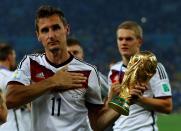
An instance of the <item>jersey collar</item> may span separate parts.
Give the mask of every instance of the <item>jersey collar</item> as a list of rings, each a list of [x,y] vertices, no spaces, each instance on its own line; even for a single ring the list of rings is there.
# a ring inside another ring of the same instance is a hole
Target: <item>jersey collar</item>
[[[47,58],[45,54],[45,57],[46,61],[51,65],[56,68],[62,67],[63,66],[69,63],[73,60],[74,56],[73,55],[69,53],[70,55],[70,57],[64,62],[60,64],[55,64],[48,60],[48,58]]]

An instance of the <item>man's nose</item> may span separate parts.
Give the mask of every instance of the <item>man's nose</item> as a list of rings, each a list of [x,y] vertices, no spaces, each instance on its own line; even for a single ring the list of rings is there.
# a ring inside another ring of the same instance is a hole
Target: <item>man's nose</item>
[[[53,30],[49,30],[48,37],[50,38],[54,38],[55,36],[55,32]]]
[[[127,44],[127,40],[126,39],[122,39],[120,43],[123,45]]]

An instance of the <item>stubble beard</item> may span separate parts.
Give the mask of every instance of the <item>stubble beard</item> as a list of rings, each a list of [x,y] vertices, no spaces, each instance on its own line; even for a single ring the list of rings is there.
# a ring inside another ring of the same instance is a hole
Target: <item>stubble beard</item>
[[[54,48],[53,48],[49,50],[53,55],[55,57],[59,56],[61,53],[61,49],[57,47],[56,47]]]
[[[50,49],[50,52],[54,53],[52,54],[59,52],[60,50],[61,49],[57,47],[55,48]]]

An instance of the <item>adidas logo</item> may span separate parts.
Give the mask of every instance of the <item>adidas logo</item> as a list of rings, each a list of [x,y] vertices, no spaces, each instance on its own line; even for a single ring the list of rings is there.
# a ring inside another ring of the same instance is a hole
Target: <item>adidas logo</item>
[[[39,78],[45,78],[44,74],[43,73],[43,72],[36,74],[36,77]]]

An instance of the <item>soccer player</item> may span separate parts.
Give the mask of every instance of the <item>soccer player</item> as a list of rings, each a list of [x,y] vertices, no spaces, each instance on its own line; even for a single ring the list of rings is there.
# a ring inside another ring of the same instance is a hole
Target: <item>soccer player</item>
[[[137,103],[134,104],[130,106],[130,111],[129,116],[120,116],[118,120],[115,123],[114,128],[113,126],[114,131],[157,131],[158,129],[156,121],[157,120],[156,113],[157,112],[169,114],[172,110],[172,104],[171,89],[168,77],[166,71],[164,67],[161,63],[158,63],[157,68],[156,74],[152,77],[148,84],[148,90],[145,91],[143,95],[138,99]],[[118,26],[116,34],[117,34],[117,43],[120,54],[122,58],[122,61],[118,62],[114,65],[111,68],[109,74],[109,78],[108,80],[110,85],[114,86],[114,83],[118,83],[117,82],[121,83],[124,76],[124,73],[127,69],[127,65],[131,57],[132,56],[136,53],[140,52],[140,48],[142,44],[143,40],[142,27],[135,22],[131,21],[125,21]]]
[[[7,100],[7,107],[11,108],[26,104],[32,101],[32,109],[33,121],[32,125],[33,131],[88,131],[89,124],[86,120],[89,113],[90,121],[94,130],[103,130],[108,125],[113,122],[119,117],[118,113],[111,109],[104,109],[103,103],[101,97],[98,75],[96,68],[93,66],[77,59],[73,57],[73,55],[69,54],[67,50],[67,36],[69,33],[69,27],[62,11],[52,6],[42,6],[38,9],[35,21],[37,37],[45,49],[45,54],[33,54],[27,55],[23,58],[8,85]],[[131,95],[140,96],[142,90],[147,89],[143,86],[140,86],[138,90],[132,90]]]
[[[10,69],[15,67],[16,63],[16,56],[15,51],[10,45],[1,43],[0,46],[0,88],[4,94],[5,92],[6,94],[6,85],[10,78],[13,73]],[[0,131],[25,131],[22,124],[21,113],[20,109],[11,109],[9,110],[8,111],[7,122],[0,126]]]
[[[67,41],[67,50],[73,55],[81,60],[84,60],[84,51],[82,46],[81,45],[80,41],[76,40],[78,39],[72,38],[68,38]],[[101,86],[101,90],[102,98],[105,99],[107,97],[108,93],[108,81],[106,76],[104,76],[101,72],[97,72],[99,73],[100,82]]]

